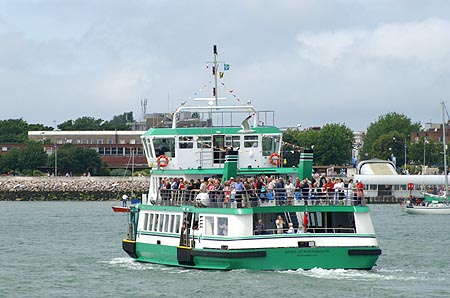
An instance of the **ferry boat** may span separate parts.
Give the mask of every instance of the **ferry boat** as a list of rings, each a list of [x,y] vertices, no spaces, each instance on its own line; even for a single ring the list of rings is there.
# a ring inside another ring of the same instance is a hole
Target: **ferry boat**
[[[282,167],[282,131],[274,125],[273,111],[257,111],[251,104],[221,105],[217,94],[218,74],[217,47],[214,46],[212,67],[214,80],[213,97],[206,100],[207,105],[193,106],[183,105],[174,112],[171,127],[151,128],[141,137],[151,171],[149,193],[142,198],[142,203],[132,207],[128,216],[127,237],[122,242],[123,251],[138,261],[191,268],[221,270],[243,269],[258,270],[288,270],[321,268],[372,269],[381,253],[367,205],[341,204],[332,197],[321,199],[303,197],[297,191],[292,199],[282,188],[271,189],[269,184],[264,187],[241,190],[234,180],[263,178],[283,180],[311,179],[313,156],[312,150],[301,150],[298,166]],[[184,189],[163,188],[163,181],[169,180],[190,181]],[[225,188],[208,190],[207,184],[219,179],[226,184]],[[203,181],[200,187],[190,186],[192,182]],[[228,184],[236,185],[236,189],[228,188]]]

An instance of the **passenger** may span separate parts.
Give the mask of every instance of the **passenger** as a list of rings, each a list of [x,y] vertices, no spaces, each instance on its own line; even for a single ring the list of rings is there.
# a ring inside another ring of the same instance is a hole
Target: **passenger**
[[[263,219],[259,219],[257,224],[256,227],[255,235],[263,235],[265,232],[265,226],[262,220]]]
[[[287,231],[287,234],[293,234],[294,232],[294,230],[293,223],[289,223],[288,226],[289,227]]]
[[[283,232],[283,226],[285,223],[282,218],[281,215],[278,215],[277,219],[275,223],[276,223],[277,230],[277,234],[282,234]]]
[[[286,180],[285,188],[287,199],[287,205],[291,206],[292,205],[293,205],[294,198],[295,192],[295,186],[291,183],[289,179]]]
[[[305,228],[301,225],[299,225],[297,230],[297,234],[301,234],[305,232],[304,229]]]

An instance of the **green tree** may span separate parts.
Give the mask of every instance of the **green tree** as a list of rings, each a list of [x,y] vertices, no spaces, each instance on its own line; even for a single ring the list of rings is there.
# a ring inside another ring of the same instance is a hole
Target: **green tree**
[[[375,156],[380,159],[395,161],[396,165],[399,166],[403,165],[404,161],[404,136],[397,131],[392,131],[387,133],[386,133],[379,136],[372,145],[370,153],[371,156]]]
[[[315,130],[311,130],[301,131],[297,129],[287,129],[283,134],[283,138],[284,142],[282,147],[283,157],[286,161],[285,167],[290,167],[298,164],[299,157],[299,153],[301,148],[309,149],[315,145],[313,144],[317,144],[319,135],[319,131]]]
[[[94,175],[97,175],[102,172],[102,161],[99,154],[95,150],[87,148],[83,148],[69,143],[57,148],[57,160],[58,172],[62,174],[68,173],[79,174],[89,172]],[[50,168],[54,164],[55,157],[54,152],[49,158],[47,163]]]
[[[133,116],[133,112],[128,112],[126,113],[121,114],[123,115],[118,115],[114,116],[112,120],[108,121],[107,121],[102,125],[104,130],[128,130],[130,129],[130,125],[128,124],[134,122]]]
[[[15,143],[13,144],[24,143],[28,138],[28,123],[21,119],[10,119],[8,120],[0,120],[0,143]]]
[[[34,172],[32,171],[46,166],[47,155],[45,152],[41,143],[36,141],[28,140],[24,148],[20,149],[19,160],[18,158],[19,164],[19,168],[22,170],[30,170],[32,174]]]
[[[2,173],[9,173],[18,172],[22,169],[19,168],[20,150],[17,148],[12,148],[12,149],[8,151],[8,153],[3,156],[2,159]]]
[[[349,164],[351,161],[351,153],[353,141],[353,133],[351,129],[342,124],[326,124],[319,132],[319,136],[316,144],[314,144],[314,159],[317,160],[317,164],[322,165],[338,165]]]
[[[408,148],[408,142],[411,132],[418,131],[420,130],[420,123],[412,123],[411,119],[410,119],[404,115],[393,112],[380,116],[377,121],[369,125],[363,145],[360,151],[360,155],[361,159],[367,159],[376,158],[385,159],[385,152],[378,152],[373,146],[377,139],[383,135],[393,132],[397,132],[398,134],[396,140],[399,144],[403,142],[403,147],[406,142]],[[378,148],[380,148],[378,141]],[[404,158],[400,159],[404,161]]]
[[[70,120],[68,120],[63,123],[58,125],[57,127],[62,130],[71,131],[88,131],[103,130],[102,127],[103,122],[104,124],[104,120],[100,119],[96,119],[92,117],[90,117],[84,116],[86,117],[81,117],[75,120],[76,121]]]
[[[46,126],[42,124],[28,124],[28,131],[50,131],[54,130],[54,128],[49,126]]]

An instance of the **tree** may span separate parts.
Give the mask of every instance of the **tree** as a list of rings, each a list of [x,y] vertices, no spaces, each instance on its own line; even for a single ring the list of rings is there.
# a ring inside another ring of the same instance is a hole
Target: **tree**
[[[95,150],[87,148],[83,148],[69,143],[63,145],[57,149],[57,156],[58,172],[63,173],[61,174],[67,173],[80,174],[88,172],[95,175],[101,172],[102,168],[102,162],[99,154]],[[53,166],[55,157],[54,152],[48,160],[48,166]]]
[[[133,112],[129,112],[127,113],[123,113],[122,115],[118,115],[114,116],[112,120],[108,121],[107,121],[102,125],[104,130],[129,130],[130,128],[129,122],[130,123],[134,122],[133,116]]]
[[[33,174],[33,170],[44,167],[46,163],[47,158],[47,154],[45,152],[41,143],[35,141],[29,140],[26,144],[26,148],[20,149],[19,160],[19,166],[21,170],[30,169]]]
[[[102,127],[104,120],[100,119],[96,119],[92,117],[85,117],[87,116],[76,119],[75,121],[71,120],[68,120],[63,123],[58,125],[57,127],[62,130],[71,131],[88,131],[103,130]]]
[[[371,123],[368,127],[364,143],[360,151],[360,155],[361,159],[380,158],[385,160],[385,152],[378,152],[373,146],[379,137],[386,134],[390,132],[398,132],[396,139],[399,144],[404,140],[403,145],[406,141],[407,145],[411,132],[420,130],[420,123],[412,123],[411,119],[410,119],[404,115],[393,112],[385,115],[380,116],[377,122]]]
[[[351,155],[353,140],[353,133],[351,129],[342,124],[326,124],[319,132],[319,136],[316,144],[314,144],[314,159],[317,160],[317,164],[322,165],[342,165],[351,163]]]
[[[286,164],[285,166],[289,167],[298,165],[299,155],[299,149],[304,148],[309,149],[315,145],[313,144],[317,144],[319,135],[319,131],[315,130],[309,130],[301,131],[297,129],[287,129],[283,134],[283,139],[284,141],[282,146],[283,158],[286,159]]]
[[[2,157],[2,173],[8,173],[13,172],[20,171],[19,167],[20,151],[18,148],[12,148],[9,152]]]
[[[349,163],[351,159],[351,152],[353,141],[353,132],[347,126],[340,124],[326,124],[320,131],[316,130],[308,130],[304,131],[294,130],[287,130],[283,135],[284,142],[283,147],[284,158],[287,160],[286,166],[296,165],[298,161],[298,152],[300,148],[308,149],[312,148],[314,153],[314,163],[317,165],[329,165],[333,164],[338,165]]]
[[[0,143],[15,143],[13,144],[24,143],[28,138],[28,123],[21,119],[10,119],[8,120],[0,120]]]
[[[394,162],[398,166],[403,165],[404,161],[404,142],[403,135],[397,131],[392,131],[387,133],[383,134],[376,139],[371,148],[370,155],[376,157],[380,159],[390,160]]]

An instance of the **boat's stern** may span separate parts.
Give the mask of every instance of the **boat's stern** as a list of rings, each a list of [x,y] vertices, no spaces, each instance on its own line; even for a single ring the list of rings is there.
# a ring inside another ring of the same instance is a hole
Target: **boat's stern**
[[[131,257],[137,259],[136,248],[136,241],[131,240],[127,239],[123,239],[122,242],[122,249]]]

